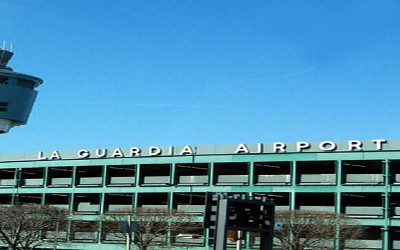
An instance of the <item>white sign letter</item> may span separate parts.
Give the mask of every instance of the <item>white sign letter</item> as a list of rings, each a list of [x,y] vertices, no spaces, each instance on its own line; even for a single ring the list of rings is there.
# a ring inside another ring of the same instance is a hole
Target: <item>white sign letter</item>
[[[296,144],[296,148],[297,152],[301,152],[304,150],[302,149],[307,149],[311,147],[311,144],[308,142],[297,142]]]
[[[383,143],[387,143],[387,140],[383,139],[379,139],[375,140],[372,140],[372,142],[376,144],[376,149],[378,150],[382,150],[382,145]]]
[[[240,143],[242,144],[239,144],[235,152],[236,154],[241,153],[249,154],[250,152],[246,145],[244,143]]]
[[[168,149],[168,153],[169,155],[173,155],[174,153],[174,147],[173,146],[169,146]]]
[[[184,147],[181,152],[181,155],[188,155],[186,154],[191,155],[193,154],[193,152],[192,148],[188,145],[184,146]]]
[[[286,151],[286,144],[282,142],[277,142],[273,143],[273,153],[278,153],[279,151],[283,153],[287,152]]]
[[[161,148],[157,147],[149,147],[149,156],[151,156],[160,155],[162,152]]]
[[[141,150],[140,148],[135,147],[131,147],[130,150],[130,157],[139,156],[140,156]]]
[[[96,149],[96,156],[101,158],[106,157],[107,153],[107,150],[105,149]]]
[[[124,156],[121,149],[120,148],[116,148],[113,153],[112,156],[113,157],[124,157]]]
[[[324,151],[331,151],[336,149],[336,143],[332,141],[324,141],[319,144],[319,148]]]
[[[362,150],[362,142],[357,140],[351,140],[353,141],[348,141],[348,150],[351,151],[355,150],[360,151]]]
[[[50,160],[57,159],[61,159],[60,155],[58,151],[53,151],[50,157],[49,158]]]
[[[86,158],[90,156],[90,152],[88,150],[84,149],[80,150],[79,149],[78,154],[77,152],[79,158]]]
[[[45,160],[48,158],[46,157],[45,157],[43,152],[41,151],[39,152],[38,153],[38,160]]]

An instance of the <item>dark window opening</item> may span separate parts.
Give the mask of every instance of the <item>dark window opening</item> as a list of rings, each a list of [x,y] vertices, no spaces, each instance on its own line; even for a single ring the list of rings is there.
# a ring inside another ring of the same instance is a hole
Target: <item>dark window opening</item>
[[[71,186],[72,182],[72,174],[73,170],[72,167],[49,167],[48,172],[47,185],[52,187],[59,186]]]
[[[169,185],[170,184],[170,180],[171,166],[168,164],[142,164],[144,165],[140,165],[140,185],[155,186],[165,185]]]
[[[100,194],[90,194],[92,193],[87,194],[81,193],[83,194],[75,194],[74,197],[74,210],[72,210],[76,213],[85,214],[98,214],[100,211],[100,201],[101,197]]]
[[[384,168],[383,161],[375,160],[366,160],[362,161],[342,161],[342,171],[344,178],[344,184],[370,185],[382,185],[384,182],[384,178],[383,174]]]
[[[102,180],[103,166],[80,166],[76,168],[76,184],[79,186],[101,186],[102,184]]]
[[[50,206],[55,207],[59,209],[63,209],[68,210],[70,209],[69,204],[70,200],[70,196],[69,194],[65,194],[61,193],[59,194],[46,194],[45,197],[45,204]]]
[[[215,163],[214,166],[214,184],[217,185],[247,185],[249,181],[249,164],[245,162],[241,163]]]
[[[137,207],[148,208],[153,209],[168,209],[168,193],[139,193],[138,196],[137,203]]]
[[[254,179],[255,177],[254,183],[260,185],[290,185],[291,162],[255,162],[254,165]]]
[[[382,210],[383,203],[383,199],[381,193],[342,193],[342,213],[343,213],[349,216],[358,217],[383,217],[383,208]]]
[[[336,165],[334,161],[308,161],[306,162],[297,162],[297,180],[299,184],[308,185],[335,185],[336,181]]]
[[[189,213],[199,214],[203,214],[205,210],[205,193],[174,193],[173,196],[173,205],[174,209],[175,209]]]
[[[208,176],[209,168],[207,163],[194,163],[188,164],[190,163],[186,164],[176,164],[175,170],[176,174],[176,178],[175,182],[179,185],[207,185],[209,181],[208,180]]]
[[[105,194],[105,199],[104,203],[105,211],[108,212],[112,212],[124,210],[131,210],[133,207],[133,194],[125,193],[108,193],[110,194]]]
[[[334,213],[335,211],[335,195],[332,193],[297,193],[296,196],[296,209],[303,210],[321,211],[326,212],[330,212]]]
[[[15,186],[16,182],[14,178],[15,178],[15,173],[16,169],[1,169],[0,172],[0,187],[11,187]]]
[[[107,166],[107,182],[106,182],[108,186],[134,186],[135,184],[135,175],[136,169],[135,171],[136,166],[134,165],[117,165],[113,166]]]

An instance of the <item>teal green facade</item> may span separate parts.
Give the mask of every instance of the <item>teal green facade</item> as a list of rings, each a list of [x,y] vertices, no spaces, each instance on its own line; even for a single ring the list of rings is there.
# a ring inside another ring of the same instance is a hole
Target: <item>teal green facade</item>
[[[363,249],[400,249],[400,151],[393,147],[389,150],[317,152],[269,153],[236,152],[181,155],[160,155],[137,157],[129,157],[66,159],[34,159],[33,154],[2,155],[0,165],[0,206],[18,202],[34,202],[44,204],[55,204],[68,209],[75,220],[94,221],[97,229],[91,233],[83,232],[84,238],[77,237],[71,224],[66,228],[57,247],[68,249],[124,249],[124,243],[108,240],[99,220],[102,214],[115,208],[141,206],[158,206],[174,209],[183,208],[198,215],[198,220],[202,222],[203,196],[207,192],[245,193],[249,195],[265,195],[277,201],[277,209],[299,209],[333,211],[347,214],[370,231],[364,239],[354,239],[364,244]],[[195,248],[202,249],[210,247],[207,238],[212,236],[208,230],[204,230],[204,235],[178,241],[179,236],[168,234],[165,239],[165,243],[184,248]],[[245,248],[256,247],[256,240],[247,234]],[[124,197],[124,205],[118,197]]]

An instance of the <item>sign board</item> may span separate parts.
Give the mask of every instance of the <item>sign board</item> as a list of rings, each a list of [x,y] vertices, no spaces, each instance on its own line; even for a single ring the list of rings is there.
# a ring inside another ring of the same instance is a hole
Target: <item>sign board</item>
[[[226,249],[226,241],[228,230],[256,232],[260,232],[261,240],[260,249],[264,250],[268,250],[272,249],[272,243],[274,227],[275,211],[275,204],[264,196],[249,196],[242,194],[237,194],[217,193],[215,194],[207,192],[206,197],[206,206],[204,220],[204,227],[209,228],[214,230],[214,237],[212,242],[215,250],[219,250]]]

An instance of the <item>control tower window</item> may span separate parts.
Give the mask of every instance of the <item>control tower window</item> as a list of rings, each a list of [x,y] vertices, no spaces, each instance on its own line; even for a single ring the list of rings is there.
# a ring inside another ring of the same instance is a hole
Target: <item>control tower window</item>
[[[0,102],[0,113],[1,111],[6,112],[8,108],[8,102]]]
[[[7,85],[8,85],[8,78],[6,77],[0,77],[0,84]]]

